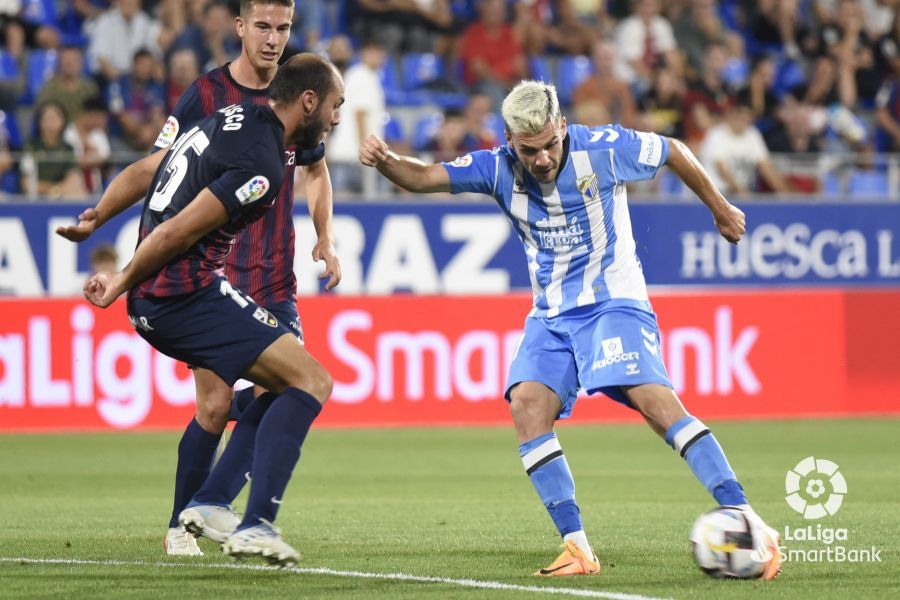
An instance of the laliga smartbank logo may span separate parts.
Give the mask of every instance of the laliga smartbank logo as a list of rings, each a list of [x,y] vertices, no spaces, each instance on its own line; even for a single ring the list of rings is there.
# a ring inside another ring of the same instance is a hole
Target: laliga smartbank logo
[[[847,490],[846,482],[835,462],[810,456],[800,461],[793,469],[787,472],[785,482],[786,495],[785,500],[792,509],[801,514],[807,519],[814,520],[837,513],[841,506]]]
[[[841,507],[848,490],[846,481],[835,462],[808,456],[787,472],[785,480],[786,503],[806,520],[816,520],[835,515]],[[794,562],[881,562],[880,549],[873,546],[869,548],[849,548],[841,542],[849,542],[849,530],[845,528],[826,527],[819,522],[814,527],[810,524],[803,527],[784,526],[783,544],[792,543],[790,550],[785,544],[779,547],[783,561]]]

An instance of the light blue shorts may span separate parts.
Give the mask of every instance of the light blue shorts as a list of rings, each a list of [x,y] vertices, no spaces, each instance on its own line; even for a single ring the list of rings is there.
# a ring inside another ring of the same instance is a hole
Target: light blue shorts
[[[568,311],[554,318],[530,317],[526,319],[524,337],[512,362],[505,395],[508,401],[511,389],[520,382],[531,381],[542,383],[554,391],[561,399],[562,409],[557,418],[564,419],[571,415],[579,388],[583,388],[590,394],[601,392],[613,399],[634,408],[619,387],[651,383],[672,387],[661,356],[659,329],[655,314],[651,311],[632,307],[593,305]]]

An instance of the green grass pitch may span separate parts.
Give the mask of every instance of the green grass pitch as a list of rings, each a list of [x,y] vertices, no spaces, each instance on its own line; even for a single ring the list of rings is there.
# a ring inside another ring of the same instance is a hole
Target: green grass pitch
[[[864,563],[788,562],[777,581],[716,581],[701,574],[692,561],[687,536],[694,518],[714,504],[678,457],[643,425],[585,425],[559,428],[560,437],[574,474],[586,528],[604,567],[600,577],[538,579],[529,574],[552,560],[558,552],[558,536],[521,468],[512,427],[385,430],[316,430],[310,435],[278,519],[286,540],[302,551],[302,568],[329,568],[341,573],[294,572],[244,568],[221,555],[216,546],[201,541],[205,557],[167,558],[161,548],[171,501],[171,484],[178,434],[150,433],[0,436],[0,598],[521,598],[564,597],[567,590],[661,598],[884,598],[900,596],[900,470],[897,466],[900,419],[714,423],[714,429],[759,513],[780,530],[817,524],[848,530],[847,548],[879,548],[881,561]],[[849,488],[839,513],[819,521],[807,522],[784,502],[786,471],[809,454],[838,463]],[[481,581],[536,589],[486,589],[467,587],[456,581],[421,581],[348,576],[347,571]],[[788,549],[825,549],[823,542],[793,541]]]

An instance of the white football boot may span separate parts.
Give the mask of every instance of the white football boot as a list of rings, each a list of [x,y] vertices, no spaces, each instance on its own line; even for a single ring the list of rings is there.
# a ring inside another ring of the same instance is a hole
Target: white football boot
[[[257,556],[265,560],[271,565],[285,568],[297,565],[300,557],[299,552],[282,540],[280,530],[267,521],[263,520],[262,524],[234,532],[223,544],[223,553],[236,558],[241,558]]]
[[[235,531],[242,519],[237,513],[229,508],[213,505],[197,505],[184,509],[179,516],[179,524],[195,537],[204,537],[221,544]]]
[[[200,556],[204,554],[197,544],[196,538],[181,527],[168,528],[164,544],[168,556]]]

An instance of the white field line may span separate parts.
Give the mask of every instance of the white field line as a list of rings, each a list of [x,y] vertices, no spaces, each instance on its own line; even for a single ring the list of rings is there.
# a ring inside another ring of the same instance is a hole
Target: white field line
[[[492,581],[422,576],[399,573],[373,573],[354,571],[344,571],[321,567],[317,568],[298,567],[283,569],[268,566],[233,563],[224,563],[210,564],[206,563],[99,560],[55,559],[43,559],[23,557],[0,557],[0,563],[46,564],[55,565],[131,566],[161,568],[195,568],[285,572],[305,574],[316,574],[343,577],[452,585],[462,587],[494,590],[513,591],[617,600],[667,600],[660,598],[642,595],[583,589],[518,585]]]

